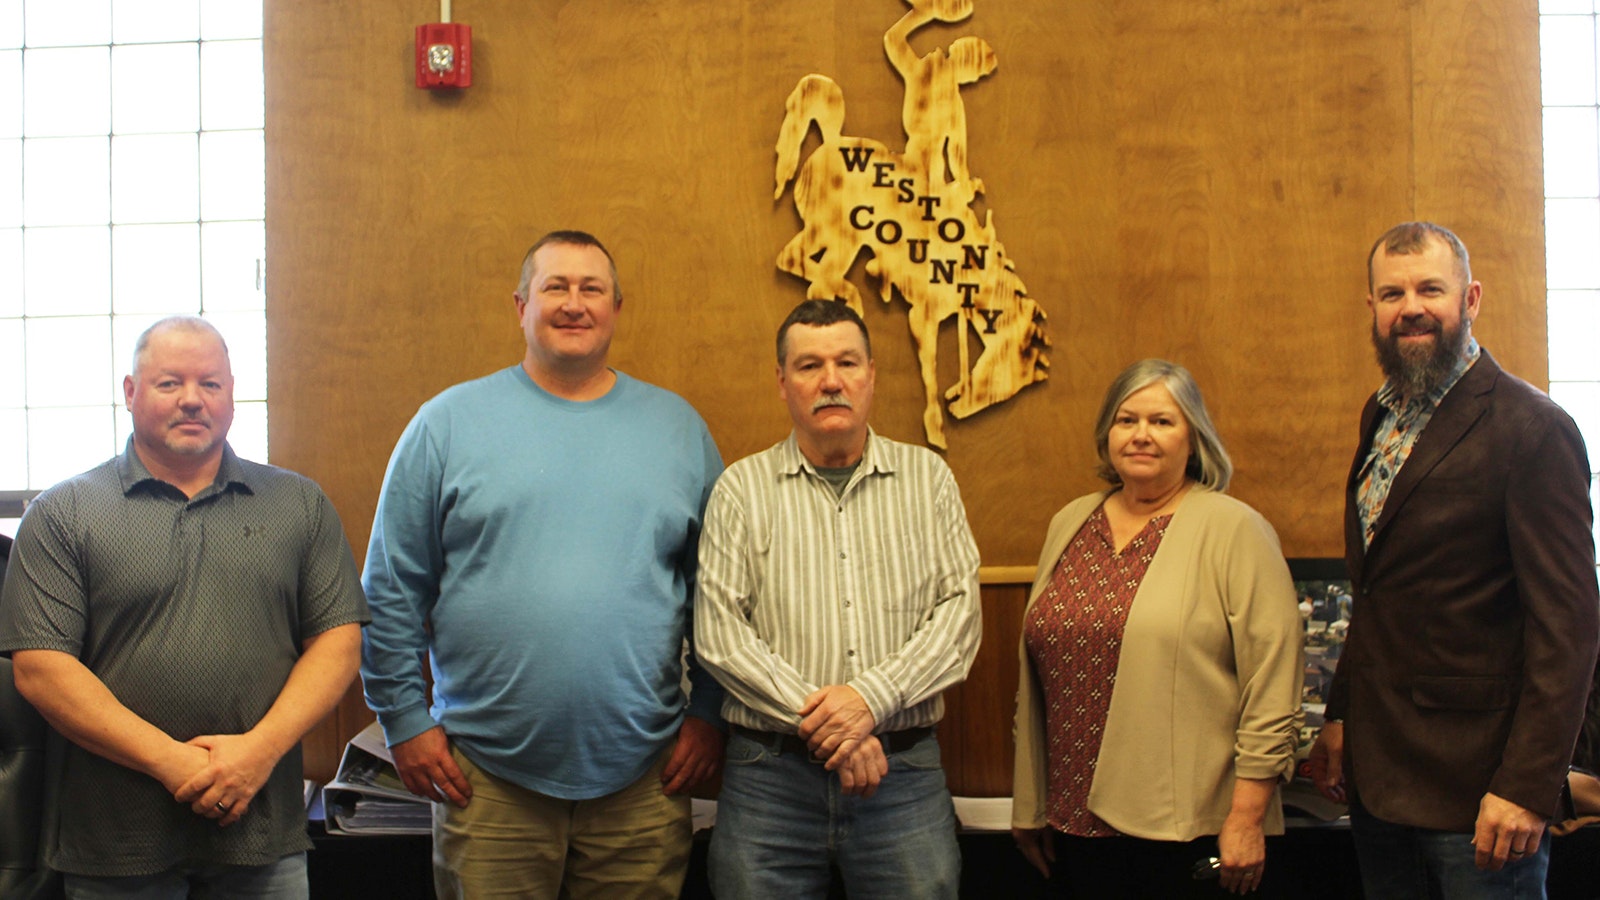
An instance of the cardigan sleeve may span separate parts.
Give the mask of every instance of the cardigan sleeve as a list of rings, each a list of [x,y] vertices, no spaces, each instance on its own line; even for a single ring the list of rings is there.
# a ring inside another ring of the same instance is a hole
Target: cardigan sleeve
[[[1223,558],[1224,608],[1233,638],[1233,653],[1240,694],[1240,713],[1235,750],[1236,776],[1241,778],[1286,780],[1291,776],[1300,727],[1303,723],[1302,693],[1304,672],[1303,631],[1291,576],[1272,527],[1252,510],[1237,521]]]

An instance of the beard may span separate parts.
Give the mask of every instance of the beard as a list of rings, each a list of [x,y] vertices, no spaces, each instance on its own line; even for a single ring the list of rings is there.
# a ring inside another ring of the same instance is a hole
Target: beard
[[[1470,334],[1465,297],[1455,327],[1446,329],[1437,321],[1431,321],[1434,338],[1430,346],[1403,347],[1393,328],[1387,338],[1380,335],[1374,319],[1371,336],[1379,365],[1387,378],[1396,384],[1401,394],[1407,397],[1424,396],[1440,386],[1451,373],[1462,355]]]
[[[205,456],[214,450],[223,438],[217,434],[215,422],[209,417],[191,418],[179,417],[168,423],[168,430],[163,433],[161,443],[170,452],[177,456],[196,457]],[[204,436],[196,437],[174,434],[172,429],[183,423],[194,423],[203,424],[207,429]]]

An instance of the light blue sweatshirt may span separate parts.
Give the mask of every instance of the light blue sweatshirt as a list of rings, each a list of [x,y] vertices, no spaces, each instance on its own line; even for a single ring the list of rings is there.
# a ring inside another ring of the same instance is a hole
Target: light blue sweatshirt
[[[599,400],[573,403],[545,392],[516,366],[450,388],[423,405],[399,439],[385,477],[363,575],[373,621],[364,632],[362,674],[365,694],[392,746],[439,724],[463,753],[488,772],[545,795],[574,800],[607,795],[637,780],[674,738],[685,711],[680,659],[691,616],[697,545],[705,502],[723,465],[702,418],[681,397],[618,372],[615,387]],[[692,713],[720,725],[721,689],[691,661]],[[431,651],[434,688],[430,709],[422,666]]]

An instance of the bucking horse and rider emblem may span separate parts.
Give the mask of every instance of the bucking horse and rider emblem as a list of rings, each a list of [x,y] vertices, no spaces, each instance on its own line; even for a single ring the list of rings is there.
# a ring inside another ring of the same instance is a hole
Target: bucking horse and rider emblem
[[[843,135],[844,98],[836,82],[816,73],[802,78],[788,98],[777,149],[775,200],[794,181],[793,197],[805,226],[779,253],[777,267],[808,281],[807,298],[841,300],[862,313],[862,299],[847,276],[864,250],[871,255],[864,267],[885,304],[898,296],[906,302],[926,399],[923,420],[928,444],[946,449],[945,408],[958,420],[1013,397],[1022,388],[1048,378],[1046,315],[1028,293],[995,232],[991,210],[980,221],[972,205],[985,188],[968,168],[965,109],[959,90],[994,72],[998,64],[992,47],[979,37],[962,37],[919,58],[908,41],[914,31],[934,21],[959,22],[972,15],[972,0],[906,0],[912,8],[884,35],[887,57],[906,84],[902,118],[907,142],[899,153],[876,140]],[[940,325],[955,317],[961,376],[941,394],[937,379]],[[814,123],[823,142],[800,166],[801,146]],[[972,360],[974,338],[981,349]]]

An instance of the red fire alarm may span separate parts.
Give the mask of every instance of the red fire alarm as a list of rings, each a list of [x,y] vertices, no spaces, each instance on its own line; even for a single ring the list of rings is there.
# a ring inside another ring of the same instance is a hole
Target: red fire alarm
[[[464,88],[471,85],[471,29],[468,25],[446,22],[417,25],[415,37],[416,62],[415,67],[416,87],[421,88]]]

